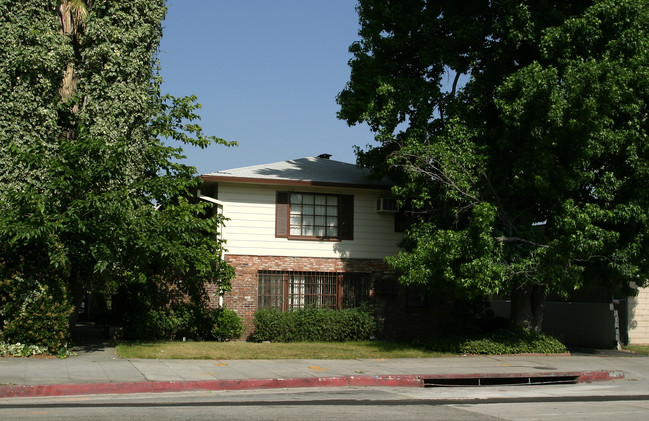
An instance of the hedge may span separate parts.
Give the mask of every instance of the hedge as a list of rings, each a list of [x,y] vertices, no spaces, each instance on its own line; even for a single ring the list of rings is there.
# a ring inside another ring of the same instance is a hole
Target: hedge
[[[125,319],[125,335],[126,339],[147,340],[177,340],[181,339],[223,341],[239,339],[244,331],[242,319],[233,311],[226,308],[210,309],[202,305],[191,303],[178,303],[158,308],[150,308],[140,312],[130,312]]]
[[[254,323],[255,327],[254,338],[259,341],[288,342],[331,342],[354,341],[371,339],[375,335],[376,323],[372,311],[368,308],[353,308],[338,310],[319,308],[313,306],[286,312],[279,311],[275,308],[266,308],[258,310],[254,316]]]
[[[567,352],[567,347],[555,338],[547,334],[527,330],[519,327],[505,329],[500,329],[484,335],[472,335],[468,336],[450,335],[423,338],[416,340],[414,344],[430,351],[463,354],[501,355],[527,353],[537,353],[550,354]]]

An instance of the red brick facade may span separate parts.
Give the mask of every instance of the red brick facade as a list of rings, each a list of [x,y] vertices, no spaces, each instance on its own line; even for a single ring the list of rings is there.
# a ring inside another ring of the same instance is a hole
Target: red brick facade
[[[224,305],[243,318],[246,328],[245,337],[251,335],[254,331],[253,319],[258,300],[258,271],[304,271],[366,273],[371,279],[369,295],[378,311],[380,336],[398,339],[408,339],[426,333],[437,325],[440,313],[446,305],[434,306],[436,311],[431,311],[428,305],[423,305],[415,298],[414,306],[412,296],[405,287],[398,285],[397,276],[381,259],[348,259],[305,257],[236,255],[226,255],[225,260],[234,267],[237,276],[232,281],[232,291],[224,297]],[[218,305],[216,301],[211,305]]]
[[[232,281],[232,292],[224,297],[224,303],[226,307],[234,311],[243,318],[247,336],[254,331],[253,320],[254,313],[257,309],[258,294],[258,271],[266,270],[283,271],[351,272],[360,272],[369,274],[373,280],[380,279],[390,276],[394,279],[394,275],[389,272],[386,264],[380,260],[372,259],[347,259],[304,257],[234,255],[233,255],[226,255],[225,260],[235,268],[236,276]]]

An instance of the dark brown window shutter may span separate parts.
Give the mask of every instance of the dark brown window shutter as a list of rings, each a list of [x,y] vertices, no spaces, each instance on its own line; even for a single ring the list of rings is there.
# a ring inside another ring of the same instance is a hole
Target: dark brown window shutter
[[[340,195],[340,202],[339,233],[339,240],[353,240],[354,222],[354,199],[353,195]]]
[[[276,222],[275,237],[288,237],[289,233],[289,192],[277,192],[276,197]]]

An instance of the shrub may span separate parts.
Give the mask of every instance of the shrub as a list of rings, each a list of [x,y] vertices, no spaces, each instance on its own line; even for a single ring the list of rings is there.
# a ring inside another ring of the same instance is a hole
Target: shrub
[[[14,272],[10,274],[5,272],[0,280],[0,320],[2,329],[0,331],[0,342],[26,345],[46,349],[48,353],[57,354],[66,353],[70,337],[69,319],[74,307],[69,303],[67,292],[55,274],[51,274],[46,283],[42,280],[24,276],[20,273]]]
[[[253,322],[255,327],[254,338],[260,341],[273,341],[284,342],[288,332],[294,331],[294,328],[288,324],[291,323],[292,319],[289,320],[289,312],[282,312],[275,308],[263,308],[255,311]]]
[[[174,328],[169,333],[169,339],[178,339],[185,338],[195,340],[203,340],[207,339],[211,330],[211,310],[204,305],[193,303],[182,302],[171,305],[166,315],[169,320],[168,324]]]
[[[211,319],[212,323],[212,327],[210,333],[210,339],[218,341],[223,341],[239,339],[242,335],[244,331],[244,327],[242,319],[233,311],[226,308],[222,308],[213,310]]]
[[[463,354],[484,354],[489,355],[531,353],[562,353],[567,352],[566,346],[552,336],[539,332],[530,331],[519,327],[507,329],[501,329],[488,334],[481,335],[465,336],[450,335],[424,338],[415,341],[415,345],[420,346],[430,351]]]
[[[9,344],[0,342],[0,357],[27,357],[36,355],[47,354],[49,353],[49,349],[35,345],[30,345],[18,343],[13,344]]]
[[[371,338],[375,334],[376,323],[370,309],[365,307],[336,310],[313,307],[306,308],[283,312],[273,308],[260,309],[255,314],[254,319],[255,331],[254,335],[256,340],[263,341],[288,342],[332,342],[366,340]]]
[[[213,340],[222,341],[240,338],[243,331],[243,324],[241,318],[233,311],[226,309],[210,309],[200,304],[183,302],[157,308],[151,308],[138,313],[130,312],[125,319],[125,337],[129,339],[146,340],[176,340],[184,338],[195,340]]]

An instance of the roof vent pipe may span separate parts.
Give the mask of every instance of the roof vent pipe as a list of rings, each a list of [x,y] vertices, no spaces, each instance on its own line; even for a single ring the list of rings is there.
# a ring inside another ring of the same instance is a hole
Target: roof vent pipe
[[[326,154],[321,154],[316,157],[323,159],[328,159],[333,155],[329,154],[324,153]]]

